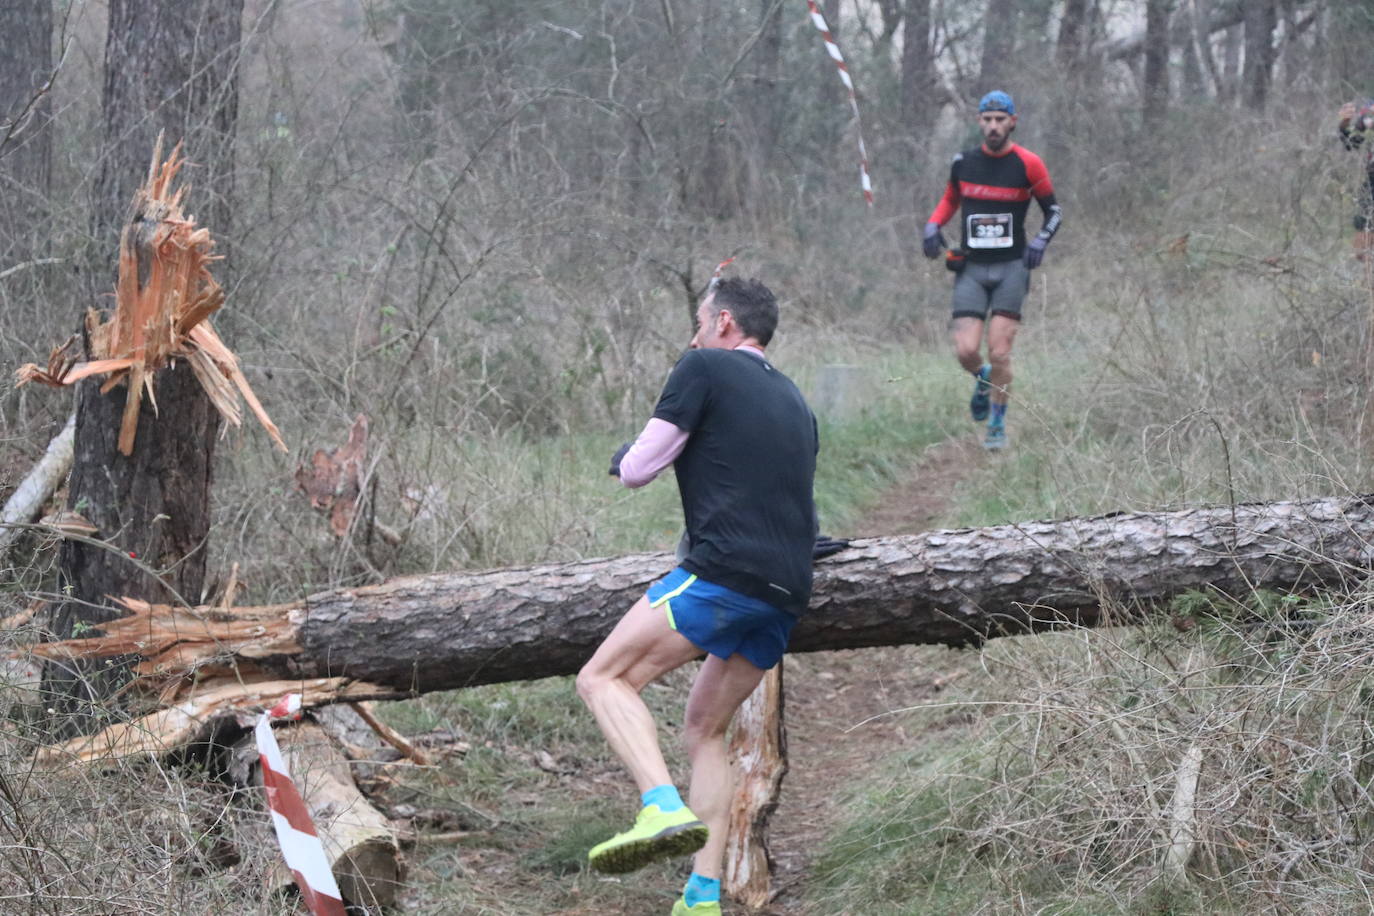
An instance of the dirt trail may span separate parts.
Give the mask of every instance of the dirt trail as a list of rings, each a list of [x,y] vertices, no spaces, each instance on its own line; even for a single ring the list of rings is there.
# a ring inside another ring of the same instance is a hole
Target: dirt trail
[[[772,916],[800,916],[808,912],[800,901],[814,861],[826,837],[843,819],[843,810],[835,802],[836,791],[865,777],[875,762],[909,745],[919,737],[907,734],[898,718],[881,714],[917,703],[939,692],[948,673],[948,651],[939,647],[911,646],[786,656],[784,673],[785,709],[790,770],[784,781],[780,803],[769,827],[770,848],[775,861],[774,902],[757,913]],[[887,493],[850,534],[913,534],[926,530],[949,509],[955,486],[983,461],[984,455],[974,436],[945,441],[928,449],[908,480]]]

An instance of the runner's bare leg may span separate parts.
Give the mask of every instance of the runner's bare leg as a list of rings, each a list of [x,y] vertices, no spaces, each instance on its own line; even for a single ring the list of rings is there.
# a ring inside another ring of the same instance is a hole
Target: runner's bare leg
[[[979,318],[967,316],[953,318],[950,325],[950,333],[956,356],[961,366],[969,373],[977,373],[983,364],[981,348],[984,326],[984,321]]]
[[[684,726],[684,739],[692,765],[688,804],[695,816],[709,827],[708,843],[695,854],[693,869],[700,876],[719,879],[722,875],[733,785],[733,771],[729,761],[726,737],[731,720],[739,707],[757,687],[765,672],[740,655],[736,654],[725,660],[708,654],[695,680],[687,703]]]
[[[659,744],[656,724],[640,695],[646,684],[701,655],[701,650],[670,627],[664,609],[651,607],[647,598],[642,597],[626,614],[578,674],[576,684],[578,692],[593,714],[604,736],[630,772],[641,794],[656,786],[673,783]]]
[[[1012,380],[1011,355],[1014,340],[1020,325],[1018,320],[1002,315],[993,315],[989,323],[988,340],[989,362],[991,366],[990,382],[992,386],[991,399],[993,403],[1007,404]]]

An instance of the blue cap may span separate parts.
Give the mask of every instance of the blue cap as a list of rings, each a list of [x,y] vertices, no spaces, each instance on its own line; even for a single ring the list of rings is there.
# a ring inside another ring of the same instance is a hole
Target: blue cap
[[[1009,115],[1015,116],[1015,107],[1012,97],[1006,92],[999,90],[994,90],[983,96],[979,103],[978,109],[979,113],[990,111],[1004,111]]]

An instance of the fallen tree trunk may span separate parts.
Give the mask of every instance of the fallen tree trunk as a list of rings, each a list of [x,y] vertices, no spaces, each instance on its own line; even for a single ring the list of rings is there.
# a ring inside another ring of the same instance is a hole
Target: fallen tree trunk
[[[1066,624],[1095,625],[1107,605],[1117,616],[1139,614],[1186,591],[1203,589],[1240,597],[1260,588],[1290,591],[1364,578],[1374,556],[1374,497],[1346,497],[1207,508],[1163,513],[1130,513],[852,541],[851,548],[818,563],[811,610],[794,631],[790,652],[907,644],[964,644]],[[138,655],[137,672],[163,690],[164,702],[185,697],[194,672],[199,693],[230,680],[241,685],[276,678],[335,678],[352,686],[346,699],[374,698],[574,673],[648,584],[674,565],[670,553],[653,553],[552,565],[402,578],[371,587],[324,592],[290,605],[235,609],[182,609],[129,601],[133,615],[102,625],[103,636],[35,646],[45,657]],[[314,702],[337,700],[321,689]]]
[[[370,804],[355,785],[348,761],[318,725],[302,724],[281,730],[279,742],[283,756],[306,804],[343,897],[350,903],[373,909],[394,905],[403,874],[397,840],[385,816]],[[279,881],[282,887],[289,887],[293,880],[283,867]]]
[[[66,479],[72,464],[74,452],[75,413],[73,412],[58,435],[51,440],[44,455],[15,490],[0,511],[0,554],[4,553],[21,534],[24,526],[38,518],[42,513],[43,508]]]

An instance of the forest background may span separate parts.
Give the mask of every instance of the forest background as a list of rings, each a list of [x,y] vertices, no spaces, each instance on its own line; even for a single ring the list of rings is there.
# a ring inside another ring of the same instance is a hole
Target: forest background
[[[227,170],[192,157],[189,208],[216,234],[228,304],[215,320],[295,454],[281,457],[255,428],[229,432],[217,451],[208,558],[199,600],[214,601],[237,563],[241,602],[269,603],[407,573],[509,565],[671,547],[680,527],[671,482],[628,495],[605,480],[605,458],[647,418],[664,375],[689,336],[692,309],[718,261],[771,284],[784,306],[774,359],[814,397],[826,366],[858,367],[847,405],[826,414],[818,491],[826,533],[853,536],[873,505],[917,467],[926,446],[967,435],[965,382],[945,350],[948,274],[919,258],[915,241],[945,182],[950,154],[972,143],[975,100],[991,87],[1016,95],[1019,141],[1046,158],[1066,221],[1035,278],[1018,354],[1012,453],[951,478],[941,524],[987,524],[1041,517],[1369,491],[1374,292],[1348,244],[1365,159],[1337,141],[1336,108],[1373,92],[1374,3],[1331,0],[826,1],[822,6],[856,82],[876,201],[867,208],[859,191],[857,121],[801,0],[244,1],[233,44],[215,44],[205,3],[180,5],[191,59],[237,71],[236,96],[208,129],[230,138]],[[784,912],[1210,912],[1367,911],[1374,870],[1366,840],[1371,772],[1358,591],[1300,608],[1336,636],[1284,648],[1201,599],[1178,613],[1209,624],[1019,640],[958,657],[900,656],[896,665],[966,665],[961,698],[901,713],[922,738],[836,795],[853,817],[823,839]],[[107,305],[116,235],[107,214],[142,175],[110,176],[113,146],[142,129],[139,114],[109,104],[110,13],[166,3],[5,0],[0,12],[0,365],[42,362],[89,308]],[[664,898],[596,880],[578,868],[579,849],[616,820],[615,771],[563,681],[468,691],[395,705],[388,715],[410,729],[461,732],[475,749],[426,785],[497,838],[479,852],[417,848],[407,912],[648,912]],[[143,769],[50,780],[28,770],[24,730],[6,731],[6,768],[24,787],[8,795],[6,887],[33,912],[265,911],[290,905],[260,893],[264,855],[240,851],[231,870],[214,864],[220,838],[251,829],[211,781]],[[340,445],[358,413],[371,421],[364,509],[345,538],[333,537],[292,482],[296,465],[314,448]],[[0,498],[24,475],[72,409],[69,394],[6,386],[0,393]],[[1182,880],[1169,870],[1159,810],[1192,746],[1203,747],[1215,802]],[[7,611],[55,590],[57,551],[36,532],[5,557]],[[523,796],[567,792],[566,808],[534,814]],[[1258,595],[1246,612],[1293,611],[1293,602]],[[37,888],[32,853],[64,864]],[[540,769],[534,748],[578,765]],[[32,715],[32,696],[14,690],[15,718]],[[96,815],[114,804],[133,814],[117,823]]]

